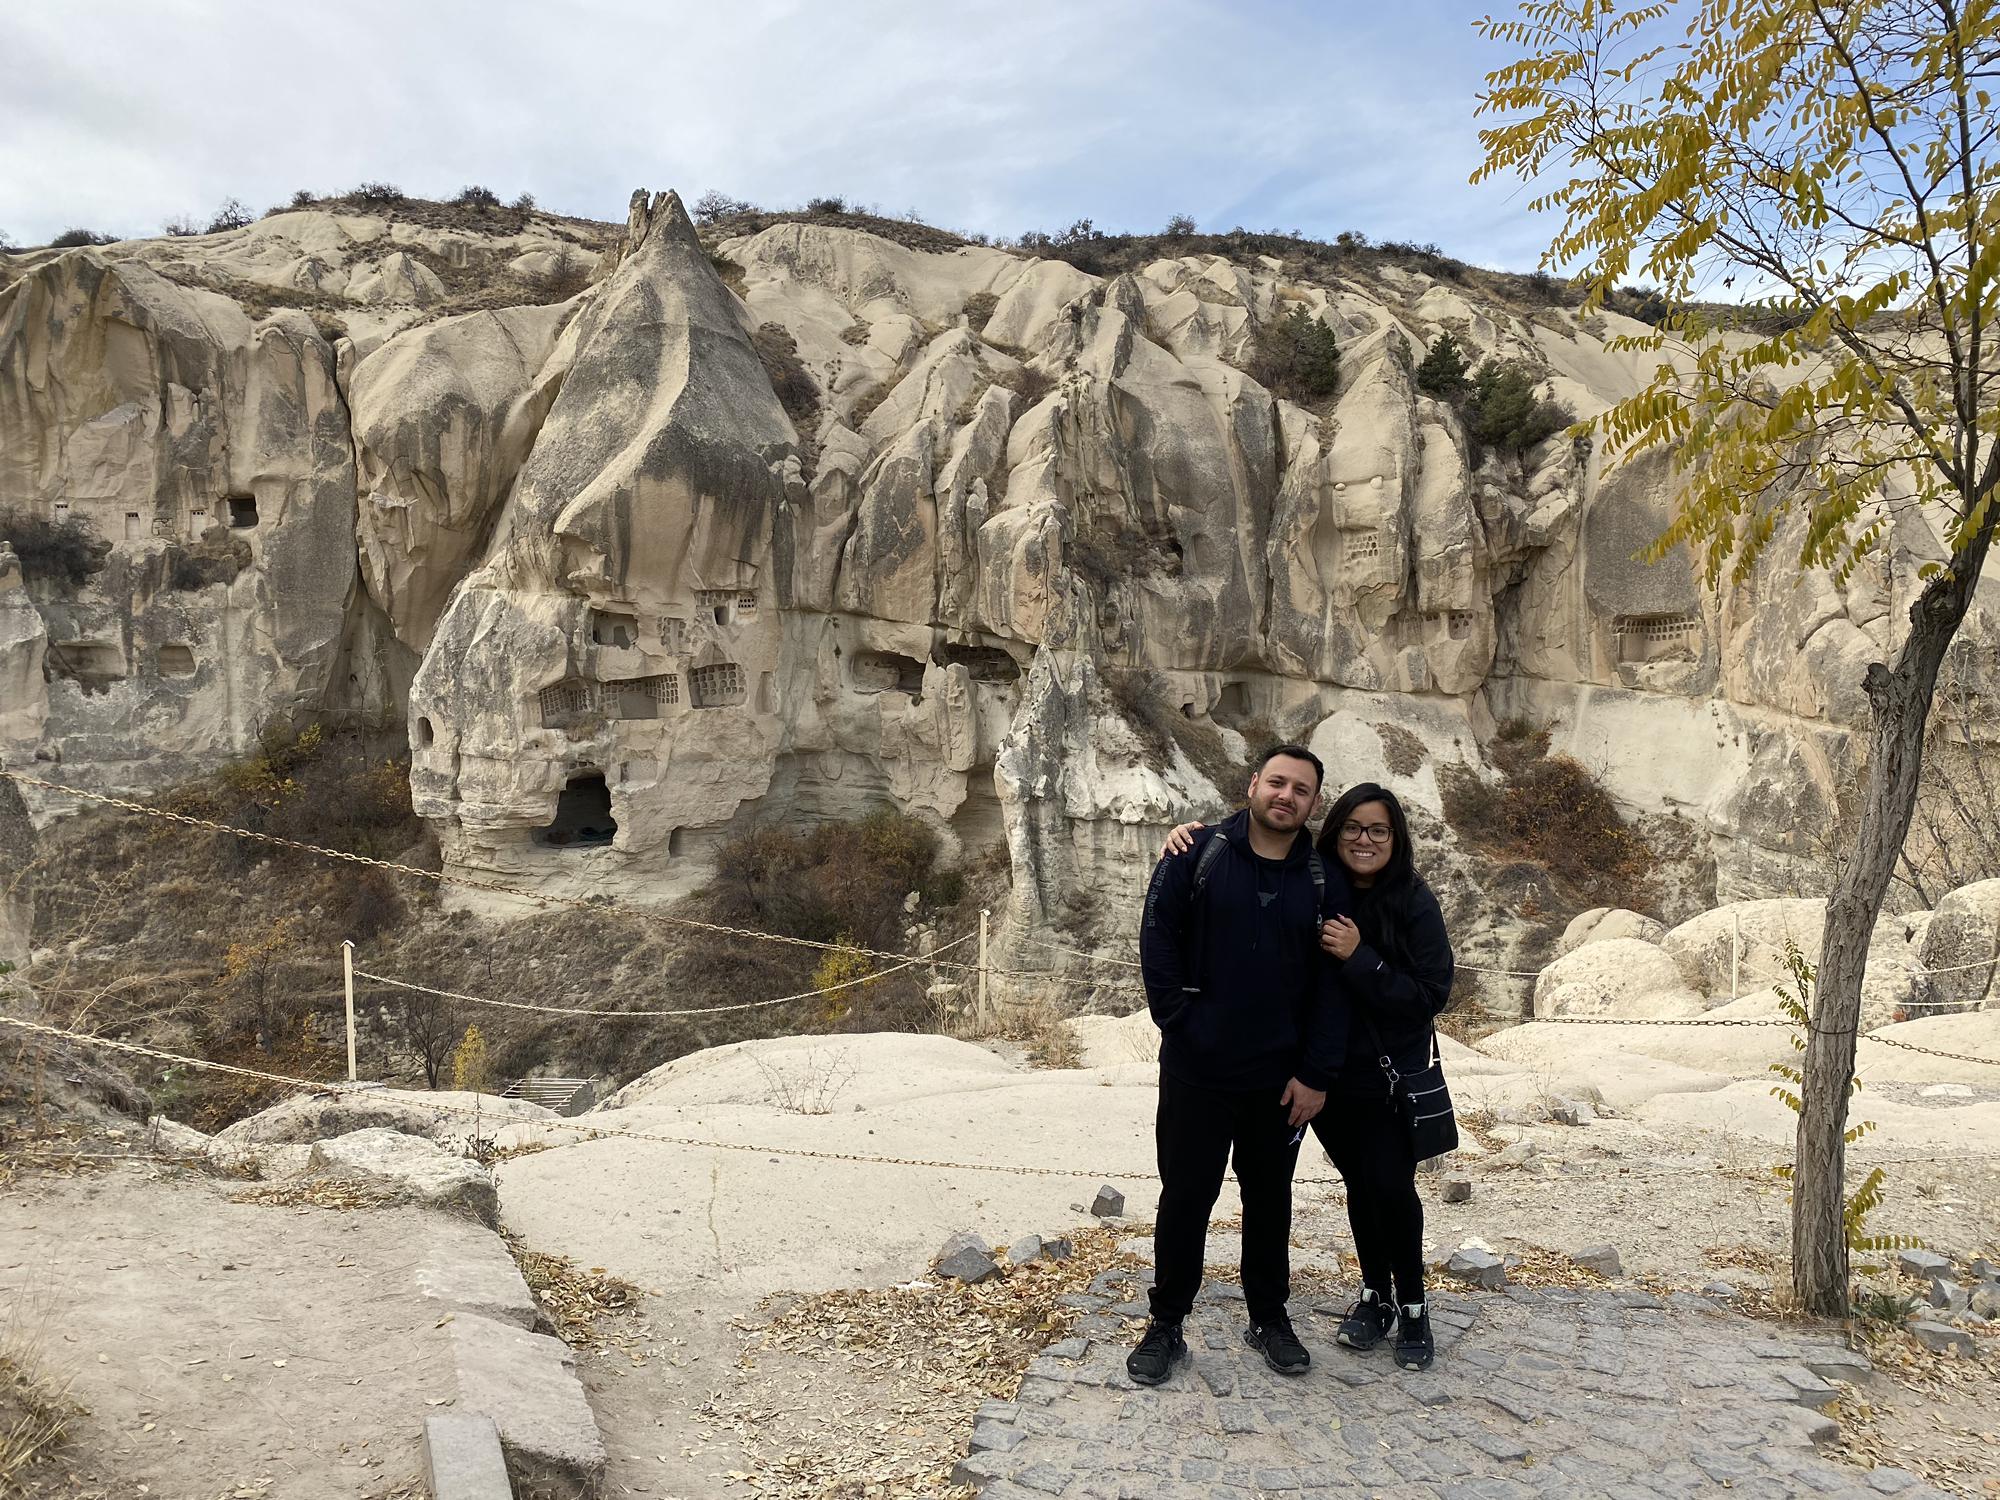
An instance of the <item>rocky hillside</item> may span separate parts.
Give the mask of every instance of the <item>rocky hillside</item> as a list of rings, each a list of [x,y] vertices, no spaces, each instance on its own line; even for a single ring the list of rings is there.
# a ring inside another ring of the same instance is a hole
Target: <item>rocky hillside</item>
[[[725,220],[703,240],[673,194],[636,194],[625,230],[544,216],[328,203],[208,236],[0,256],[0,502],[18,558],[0,549],[0,759],[94,787],[154,790],[243,751],[270,717],[302,710],[407,727],[414,797],[452,868],[555,890],[655,898],[691,889],[719,838],[763,821],[849,817],[886,802],[918,812],[969,849],[1006,841],[1014,873],[1003,958],[1047,965],[1024,940],[1053,926],[1086,943],[1125,935],[1162,825],[1226,806],[1247,748],[1276,734],[1310,741],[1339,783],[1369,776],[1405,787],[1436,849],[1461,842],[1446,816],[1452,786],[1496,782],[1496,728],[1526,721],[1591,770],[1627,815],[1677,829],[1677,867],[1703,898],[1796,894],[1855,774],[1863,666],[1886,652],[1938,537],[1908,514],[1852,578],[1793,577],[1784,558],[1717,605],[1683,555],[1638,560],[1671,511],[1675,476],[1660,459],[1605,472],[1599,452],[1560,433],[1524,448],[1479,439],[1463,408],[1419,389],[1414,371],[1439,333],[1528,375],[1534,391],[1586,417],[1636,388],[1644,359],[1608,347],[1641,324],[1552,307],[1520,280],[1377,255],[1168,253],[1112,275],[931,232],[887,236],[836,217]],[[1338,391],[1318,396],[1272,362],[1273,341],[1301,332],[1338,343]],[[67,558],[78,522],[107,544]],[[1970,631],[1983,652],[1992,614],[1984,598]]]

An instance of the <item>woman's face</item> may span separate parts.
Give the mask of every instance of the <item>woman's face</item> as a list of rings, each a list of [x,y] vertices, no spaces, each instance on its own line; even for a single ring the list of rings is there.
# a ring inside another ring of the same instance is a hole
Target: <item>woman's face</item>
[[[1336,831],[1338,856],[1346,869],[1366,883],[1385,868],[1393,852],[1393,830],[1387,806],[1378,800],[1358,804]]]

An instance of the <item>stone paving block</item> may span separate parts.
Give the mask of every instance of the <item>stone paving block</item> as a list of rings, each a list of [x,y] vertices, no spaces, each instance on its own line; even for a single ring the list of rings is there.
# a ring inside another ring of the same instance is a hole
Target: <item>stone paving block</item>
[[[1247,1434],[1257,1432],[1261,1424],[1260,1414],[1249,1403],[1240,1401],[1218,1402],[1218,1418],[1222,1431],[1227,1434]]]
[[[425,1418],[423,1450],[429,1493],[436,1500],[511,1500],[512,1494],[498,1432],[492,1419],[482,1413],[456,1412],[431,1415]]]
[[[1017,1447],[1031,1435],[1027,1431],[1016,1427],[994,1423],[976,1423],[969,1441],[969,1448],[972,1453],[989,1452],[1007,1453]]]
[[[1864,1380],[1873,1374],[1873,1366],[1867,1357],[1857,1351],[1836,1346],[1828,1346],[1804,1351],[1797,1362],[1825,1380],[1843,1380],[1854,1384]]]
[[[471,1224],[448,1220],[434,1224],[427,1233],[423,1255],[415,1271],[415,1281],[422,1295],[454,1312],[473,1313],[534,1331],[542,1322],[541,1310],[511,1254],[496,1234]]]
[[[1025,1488],[1044,1495],[1060,1496],[1067,1490],[1072,1480],[1072,1475],[1050,1464],[1036,1464],[1020,1471],[1013,1476],[1015,1482]]]
[[[453,1320],[453,1352],[458,1376],[459,1410],[488,1414],[498,1429],[510,1474],[518,1487],[540,1487],[554,1494],[594,1494],[607,1459],[591,1410],[573,1370],[573,1355],[563,1342],[479,1315],[461,1314]]]

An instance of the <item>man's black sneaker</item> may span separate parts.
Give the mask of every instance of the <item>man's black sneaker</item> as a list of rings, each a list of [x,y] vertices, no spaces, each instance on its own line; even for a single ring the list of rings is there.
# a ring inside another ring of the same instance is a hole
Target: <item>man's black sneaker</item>
[[[1145,1335],[1135,1350],[1128,1355],[1126,1365],[1129,1376],[1137,1383],[1149,1386],[1159,1385],[1169,1378],[1176,1362],[1187,1359],[1188,1352],[1179,1323],[1164,1323],[1156,1320],[1149,1322]]]
[[[1245,1342],[1262,1353],[1268,1365],[1277,1372],[1289,1375],[1304,1374],[1310,1367],[1310,1355],[1296,1335],[1288,1318],[1281,1314],[1265,1324],[1251,1324],[1245,1331]]]
[[[1405,1370],[1425,1370],[1433,1363],[1435,1346],[1426,1308],[1421,1308],[1414,1317],[1406,1310],[1400,1313],[1393,1353],[1396,1363]]]
[[[1394,1309],[1371,1292],[1366,1292],[1353,1305],[1335,1333],[1337,1342],[1346,1347],[1357,1350],[1372,1349],[1388,1335],[1396,1320]]]

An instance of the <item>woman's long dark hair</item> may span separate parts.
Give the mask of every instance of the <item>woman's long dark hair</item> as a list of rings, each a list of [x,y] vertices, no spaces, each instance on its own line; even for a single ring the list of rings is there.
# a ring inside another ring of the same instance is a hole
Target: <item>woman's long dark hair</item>
[[[1338,832],[1359,806],[1376,801],[1384,806],[1393,832],[1390,858],[1375,881],[1373,896],[1362,915],[1365,938],[1402,964],[1408,961],[1406,939],[1412,902],[1418,891],[1428,889],[1416,870],[1407,817],[1397,794],[1376,783],[1366,782],[1350,787],[1334,803],[1322,827],[1317,846],[1323,859],[1345,870],[1339,862]],[[1366,927],[1377,925],[1380,930],[1371,932]]]

